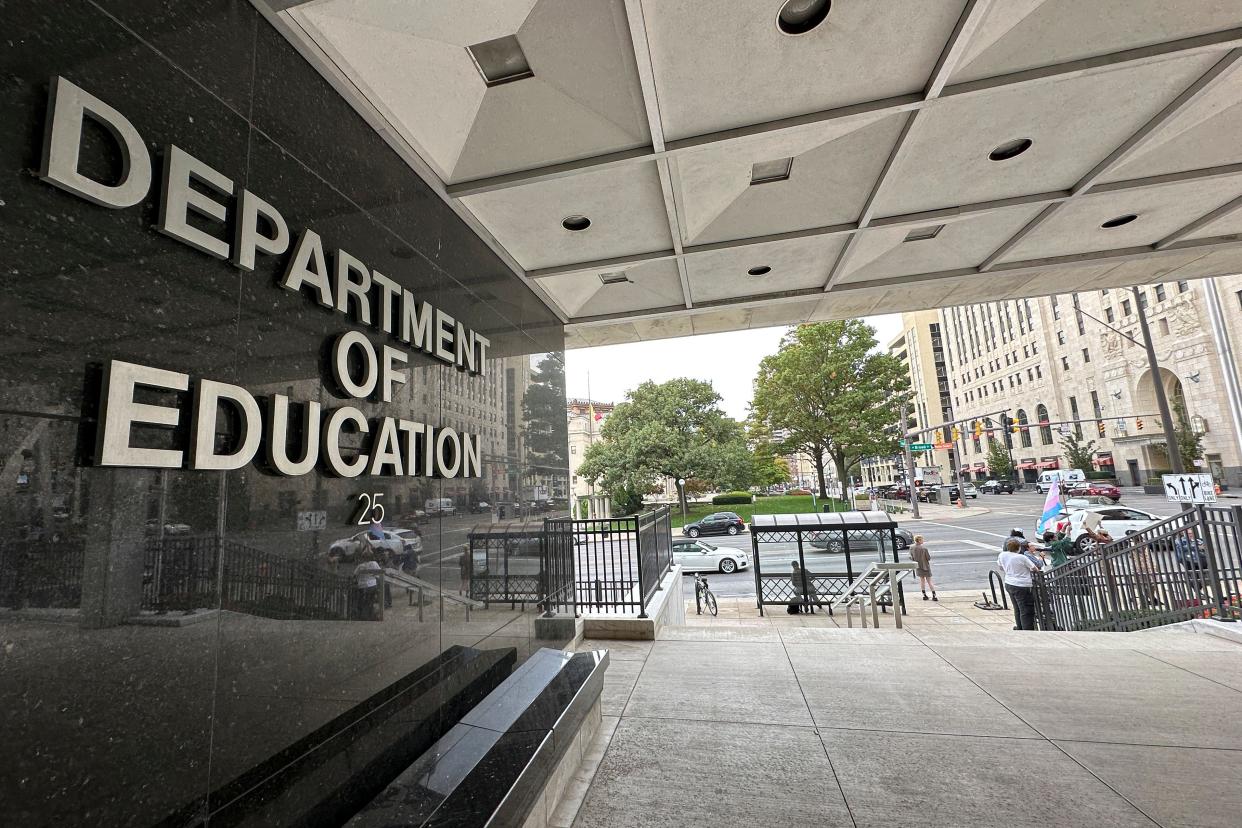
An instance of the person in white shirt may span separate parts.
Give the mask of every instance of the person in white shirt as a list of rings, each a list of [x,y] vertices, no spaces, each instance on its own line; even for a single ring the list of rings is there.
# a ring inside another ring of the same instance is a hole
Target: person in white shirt
[[[357,565],[353,571],[356,581],[356,592],[358,604],[356,608],[357,616],[360,620],[373,620],[375,616],[375,601],[378,593],[379,575],[381,571],[381,566],[373,557]]]
[[[1019,541],[1011,538],[998,557],[997,562],[1004,574],[1005,588],[1013,603],[1016,623],[1015,630],[1035,630],[1034,602],[1032,572],[1040,568],[1030,558],[1021,553]]]

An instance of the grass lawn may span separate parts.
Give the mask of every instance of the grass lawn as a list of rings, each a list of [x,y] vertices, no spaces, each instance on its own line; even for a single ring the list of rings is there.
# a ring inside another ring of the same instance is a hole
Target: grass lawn
[[[787,496],[759,497],[751,504],[716,505],[709,503],[688,503],[688,521],[684,521],[678,504],[672,504],[672,524],[674,528],[680,527],[686,522],[693,522],[709,514],[720,511],[733,511],[749,524],[754,514],[784,514],[807,513],[821,511],[826,501],[832,503],[835,511],[843,510],[844,506],[843,502],[830,499],[829,501],[817,499],[813,502],[812,497],[808,495],[800,496]]]

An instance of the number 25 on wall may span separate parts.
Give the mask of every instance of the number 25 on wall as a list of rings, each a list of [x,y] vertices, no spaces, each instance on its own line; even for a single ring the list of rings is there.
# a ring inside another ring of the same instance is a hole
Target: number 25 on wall
[[[384,506],[379,502],[384,493],[364,493],[358,495],[357,499],[360,503],[356,521],[357,525],[368,525],[372,523],[381,524],[385,515]]]

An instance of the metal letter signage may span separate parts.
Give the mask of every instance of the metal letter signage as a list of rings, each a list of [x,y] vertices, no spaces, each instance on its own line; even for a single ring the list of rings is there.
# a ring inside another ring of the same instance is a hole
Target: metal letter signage
[[[188,374],[113,359],[106,365],[101,386],[95,462],[108,467],[184,468],[221,471],[240,469],[256,459],[261,470],[283,476],[304,475],[316,467],[338,477],[378,476],[481,477],[481,435],[390,417],[367,418],[359,408],[348,405],[325,411],[316,400],[300,404],[281,394],[261,401],[242,387],[201,377],[192,383]],[[391,403],[396,386],[408,384],[409,351],[420,352],[472,376],[485,374],[490,341],[343,249],[329,245],[330,260],[321,236],[309,227],[294,235],[277,208],[178,146],[170,144],[164,150],[156,230],[190,247],[225,261],[244,272],[254,272],[258,256],[287,256],[278,285],[332,311],[353,328],[334,337],[328,378],[337,393],[349,399]],[[135,208],[152,190],[152,158],[138,130],[120,112],[61,76],[51,82],[40,179],[93,203],[113,209]],[[124,162],[116,183],[95,180],[79,172],[83,122],[88,117],[109,131]],[[174,448],[149,448],[134,444],[134,425],[169,428],[182,444]],[[190,395],[185,423],[181,407],[136,402],[137,388]],[[240,429],[219,429],[221,414],[240,424]],[[208,222],[188,223],[190,212]],[[373,342],[373,335],[393,344]]]

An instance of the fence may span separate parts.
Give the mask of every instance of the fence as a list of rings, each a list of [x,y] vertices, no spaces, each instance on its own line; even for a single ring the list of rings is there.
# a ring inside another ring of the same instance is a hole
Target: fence
[[[17,540],[0,543],[0,606],[17,609],[26,607],[49,608],[74,608],[80,606],[84,557],[84,547],[82,541],[59,541],[54,544],[45,541]]]
[[[308,563],[285,558],[211,535],[148,539],[144,571],[143,608],[159,610],[187,610],[215,607],[272,618],[342,620],[359,618],[359,599],[352,577],[327,571]]]
[[[1035,577],[1036,616],[1042,630],[1132,631],[1197,618],[1237,620],[1242,616],[1242,506],[1224,508],[1198,506],[1174,516]]]

